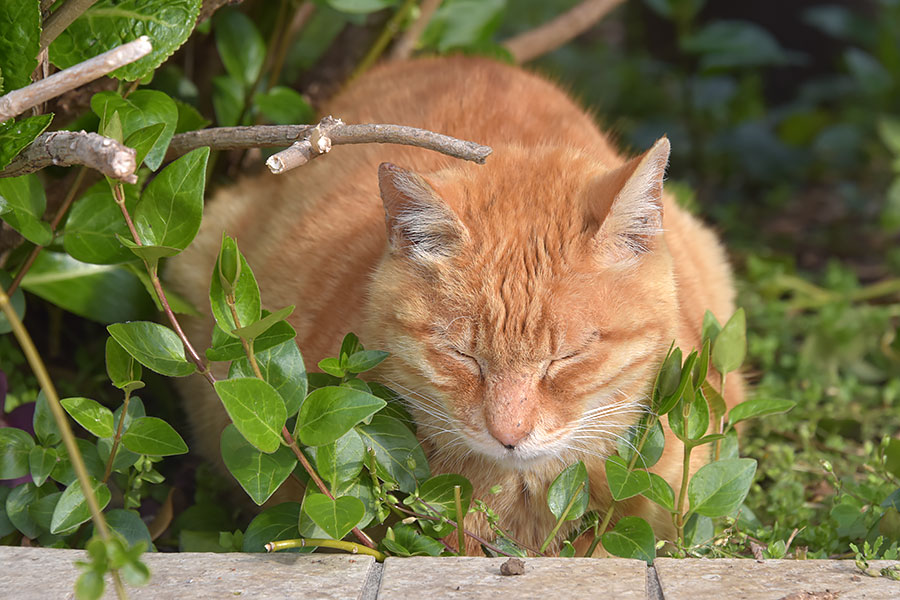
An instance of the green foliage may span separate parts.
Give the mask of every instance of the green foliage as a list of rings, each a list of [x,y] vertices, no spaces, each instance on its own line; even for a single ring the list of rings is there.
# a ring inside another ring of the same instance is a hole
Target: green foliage
[[[11,120],[0,124],[0,169],[4,168],[26,147],[49,126],[53,115],[36,115],[17,121]],[[5,214],[7,210],[12,210],[12,207],[7,206],[3,200],[4,204],[0,206],[0,214]],[[21,56],[21,52],[16,52],[13,56]]]

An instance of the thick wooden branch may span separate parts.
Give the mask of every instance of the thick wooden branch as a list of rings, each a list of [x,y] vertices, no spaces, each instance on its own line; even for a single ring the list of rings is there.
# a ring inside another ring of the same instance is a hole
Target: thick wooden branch
[[[587,30],[617,6],[624,0],[585,0],[546,24],[507,40],[503,45],[513,56],[517,65],[530,61],[556,49]]]
[[[44,79],[0,97],[0,122],[10,119],[35,106],[105,75],[123,66],[131,63],[149,54],[153,50],[148,36],[142,36],[137,39],[71,67],[58,72]]]
[[[376,124],[349,125],[327,116],[316,126],[306,125],[236,127],[214,128],[178,134],[173,137],[166,158],[170,160],[199,147],[208,146],[213,150],[242,149],[246,148],[292,146],[283,152],[270,157],[270,168],[280,173],[306,162],[311,159],[330,150],[332,144],[389,143],[416,146],[440,152],[458,158],[483,164],[492,151],[489,147],[416,128],[396,125]],[[317,138],[309,140],[318,131]]]
[[[0,173],[0,177],[12,177],[28,174],[52,165],[60,166],[83,165],[96,170],[111,178],[135,184],[136,155],[134,150],[121,144],[114,140],[95,133],[62,131],[42,133],[4,169]]]

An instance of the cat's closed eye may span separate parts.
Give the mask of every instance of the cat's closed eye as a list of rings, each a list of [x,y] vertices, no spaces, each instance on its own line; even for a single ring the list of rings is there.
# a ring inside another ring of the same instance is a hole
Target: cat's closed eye
[[[454,346],[448,346],[449,354],[461,363],[465,364],[468,369],[480,377],[483,377],[483,370],[480,362],[476,357],[461,350]]]

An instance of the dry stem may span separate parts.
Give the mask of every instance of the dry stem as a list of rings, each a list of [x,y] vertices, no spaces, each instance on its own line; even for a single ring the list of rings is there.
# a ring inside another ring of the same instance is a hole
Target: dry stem
[[[73,22],[83,13],[94,4],[98,0],[68,0],[47,18],[42,25],[42,29],[40,41],[41,48],[45,49]]]
[[[419,17],[416,20],[397,40],[394,45],[390,54],[390,60],[403,60],[408,59],[411,55],[422,34],[436,11],[440,5],[442,0],[422,0]]]
[[[512,55],[516,63],[520,64],[530,61],[556,49],[587,30],[624,0],[585,0],[549,22],[534,29],[516,36],[506,41],[503,45]]]
[[[146,35],[71,67],[58,72],[42,80],[20,89],[11,92],[0,98],[0,122],[13,118],[28,109],[105,75],[123,66],[138,60],[152,51],[152,45]]]
[[[111,178],[129,183],[136,183],[137,179],[134,173],[137,167],[135,150],[97,133],[62,131],[55,131],[41,134],[4,169],[0,173],[0,178],[18,176],[28,174],[52,165],[59,166],[84,165],[98,171]]]

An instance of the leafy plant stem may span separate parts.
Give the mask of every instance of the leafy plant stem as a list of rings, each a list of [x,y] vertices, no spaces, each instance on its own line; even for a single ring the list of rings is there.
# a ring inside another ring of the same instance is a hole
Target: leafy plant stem
[[[126,388],[121,414],[111,449],[109,457],[106,464],[103,482],[106,483],[111,475],[112,468],[117,451],[120,442],[124,427],[123,427],[130,399],[131,392],[130,388]]]
[[[378,562],[382,562],[387,558],[385,554],[373,548],[352,542],[328,539],[308,538],[297,538],[299,539],[282,540],[270,542],[265,546],[267,551],[272,552],[295,548],[301,548],[309,546],[330,548],[344,550],[352,554],[366,554],[375,557]]]
[[[76,440],[51,379],[41,358],[29,334],[13,308],[6,291],[0,288],[0,308],[4,312],[17,339],[46,397],[53,416],[64,442],[71,463],[74,469],[92,517],[96,529],[102,539],[108,542],[112,537],[95,495],[83,458],[77,446]],[[124,599],[127,595],[117,570],[111,570],[116,592],[118,597]]]
[[[677,533],[676,538],[679,545],[683,545],[684,539],[684,506],[690,473],[690,462],[691,452],[693,447],[689,441],[684,441],[683,468],[682,476],[677,506],[676,519],[676,527]]]
[[[461,496],[461,486],[455,484],[454,489],[454,496],[456,513],[458,544],[458,552],[459,556],[466,556],[465,539],[465,535],[461,525],[464,524],[464,517],[462,509]]]
[[[721,439],[715,441],[714,446],[714,455],[713,462],[718,461],[720,457],[721,443]],[[717,425],[716,433],[720,434],[724,434],[725,419],[724,415],[719,418],[719,422]],[[725,390],[726,375],[723,371],[721,375],[720,384],[720,388],[721,394],[724,400]]]
[[[253,339],[249,340],[241,336],[241,342],[249,362],[256,377],[262,380],[265,379],[262,374],[257,362],[253,348]],[[242,326],[235,306],[236,299],[232,293],[226,296],[226,303],[229,307],[235,324],[235,328],[238,329]]]
[[[595,530],[595,534],[590,546],[584,556],[587,557],[591,557],[599,544],[603,534],[606,530],[614,513],[616,502],[612,501],[602,521]]]
[[[329,498],[334,500],[334,496],[309,462],[290,433],[286,426],[284,426],[282,432],[283,437],[288,446],[294,453],[298,460],[316,484],[319,490]],[[370,537],[357,527],[353,527],[352,531],[362,544],[371,548],[375,548],[375,544]]]
[[[404,3],[389,20],[370,49],[354,70],[348,80],[350,82],[371,68],[383,53],[389,43],[397,33],[401,24],[405,20],[412,9],[416,4],[416,0],[406,0]]]
[[[81,167],[72,184],[63,202],[60,206],[50,225],[51,232],[55,233],[56,229],[74,200],[87,172],[86,167]],[[33,249],[17,273],[13,281],[7,291],[8,295],[12,295],[20,284],[24,277],[30,269],[40,252],[45,246],[36,245]]]
[[[572,507],[578,498],[581,492],[584,488],[584,481],[578,487],[564,510],[558,519],[555,525],[542,544],[540,548],[541,553],[545,552],[553,540],[556,536]]]

